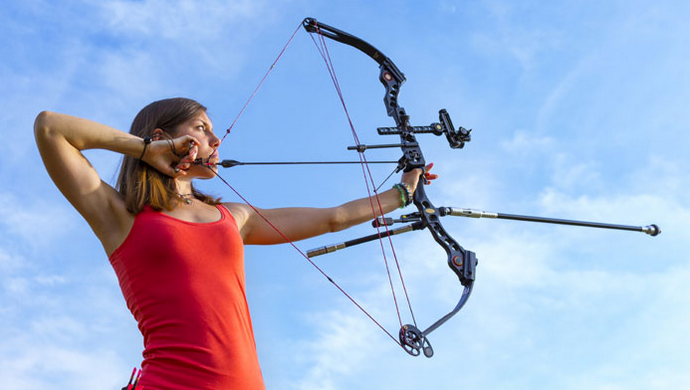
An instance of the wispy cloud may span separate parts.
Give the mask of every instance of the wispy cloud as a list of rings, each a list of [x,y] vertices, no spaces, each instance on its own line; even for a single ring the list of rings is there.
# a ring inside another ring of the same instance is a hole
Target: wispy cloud
[[[138,38],[145,37],[158,37],[178,41],[194,42],[202,45],[210,39],[216,39],[220,32],[230,23],[244,23],[259,16],[266,10],[267,4],[262,1],[239,0],[227,1],[214,0],[210,1],[184,0],[167,1],[161,0],[148,0],[137,2],[114,0],[99,3],[100,7],[110,28],[120,34],[133,36]]]
[[[62,235],[75,224],[75,215],[72,211],[65,209],[61,206],[54,205],[40,199],[35,199],[31,208],[19,208],[15,206],[24,203],[14,195],[7,192],[0,192],[0,224],[5,232],[9,235],[17,237],[23,241],[37,247],[43,247]]]
[[[300,347],[309,358],[304,359],[308,368],[297,382],[287,388],[312,390],[310,389],[320,389],[329,390],[341,388],[338,384],[341,380],[357,373],[374,352],[378,343],[371,341],[376,339],[369,322],[366,318],[358,313],[348,314],[341,312],[330,312],[328,313],[319,313],[312,318],[312,325],[318,330],[314,337],[304,345]]]

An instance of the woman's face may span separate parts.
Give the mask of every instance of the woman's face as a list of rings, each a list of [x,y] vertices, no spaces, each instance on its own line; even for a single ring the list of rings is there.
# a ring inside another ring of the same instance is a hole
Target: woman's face
[[[201,159],[202,164],[192,164],[187,170],[187,177],[191,176],[201,178],[212,178],[217,168],[215,164],[219,162],[219,157],[217,149],[220,144],[220,140],[214,133],[211,121],[205,111],[201,111],[197,116],[177,126],[173,137],[179,137],[185,135],[191,135],[200,142],[191,147],[190,152],[194,160]]]

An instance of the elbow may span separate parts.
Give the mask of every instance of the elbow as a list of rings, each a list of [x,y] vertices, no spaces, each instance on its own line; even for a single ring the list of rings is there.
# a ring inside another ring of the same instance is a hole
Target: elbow
[[[34,134],[37,140],[38,140],[46,136],[49,131],[49,125],[52,115],[52,113],[48,111],[41,111],[37,116],[34,123]]]
[[[352,226],[348,218],[347,212],[340,207],[337,207],[333,209],[331,217],[329,221],[329,229],[328,227],[329,232],[336,232],[344,230]]]

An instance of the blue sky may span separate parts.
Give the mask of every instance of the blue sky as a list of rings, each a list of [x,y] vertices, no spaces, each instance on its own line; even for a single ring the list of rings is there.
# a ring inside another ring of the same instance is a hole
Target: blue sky
[[[250,247],[246,253],[248,293],[264,376],[269,389],[308,389],[459,388],[470,389],[683,389],[690,383],[690,302],[689,285],[690,146],[690,26],[690,4],[673,1],[264,1],[118,0],[57,2],[28,0],[4,2],[0,7],[0,97],[2,105],[4,161],[0,171],[6,184],[0,191],[0,373],[3,388],[34,390],[74,388],[119,389],[141,357],[142,341],[103,250],[87,226],[54,187],[40,161],[30,129],[41,109],[70,113],[126,130],[137,111],[152,100],[175,96],[193,97],[206,105],[218,133],[229,126],[299,22],[307,15],[366,39],[390,57],[408,77],[399,98],[416,126],[436,121],[439,108],[447,108],[456,126],[473,127],[473,140],[463,150],[450,150],[442,138],[419,136],[424,152],[441,176],[426,192],[437,205],[638,225],[657,223],[665,232],[654,239],[643,234],[501,221],[445,218],[446,230],[479,258],[474,295],[459,314],[429,336],[436,353],[432,359],[409,357],[288,246]],[[308,34],[300,32],[220,149],[221,157],[240,160],[351,159],[349,130],[324,66]],[[261,207],[336,205],[366,194],[358,167],[298,168],[237,167],[220,172],[251,202]],[[462,290],[445,263],[445,255],[425,231],[396,237],[396,247],[419,326],[428,325],[453,307]],[[363,143],[383,142],[373,129],[393,124],[385,114],[376,63],[353,49],[328,41],[348,107]],[[319,258],[318,263],[393,333],[398,328],[380,256],[373,243]],[[120,157],[106,151],[88,151],[87,156],[106,181],[113,182]],[[304,250],[372,233],[371,227],[363,226],[297,244]],[[219,180],[198,184],[228,201],[239,201]],[[398,159],[397,151],[367,151],[368,159]],[[390,168],[375,167],[375,177],[384,178]]]

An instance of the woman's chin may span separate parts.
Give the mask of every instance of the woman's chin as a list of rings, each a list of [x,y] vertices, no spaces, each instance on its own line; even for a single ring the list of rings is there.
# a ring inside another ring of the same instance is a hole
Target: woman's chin
[[[211,179],[215,177],[217,173],[217,167],[213,166],[208,166],[210,167],[205,167],[203,172],[200,172],[195,178],[201,179],[204,180]]]
[[[217,166],[210,166],[204,167],[198,166],[194,166],[186,171],[186,175],[185,175],[180,178],[195,179],[200,179],[204,180],[214,178],[217,173]]]

